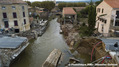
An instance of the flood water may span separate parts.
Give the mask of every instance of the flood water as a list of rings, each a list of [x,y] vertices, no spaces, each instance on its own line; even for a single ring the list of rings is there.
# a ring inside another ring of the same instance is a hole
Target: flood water
[[[63,52],[64,56],[65,59],[64,59],[62,63],[59,67],[64,67],[64,65],[68,62],[69,58],[71,55],[68,48],[67,44],[66,44],[64,39],[62,35],[60,34],[59,33],[60,29],[60,25],[61,24],[57,23],[57,19],[55,19],[51,21],[49,26],[45,33],[44,32],[43,36],[39,37],[35,40],[32,40],[30,41],[30,45],[18,56],[17,60],[16,60],[12,63],[10,67],[42,67],[43,62],[45,61],[53,49],[56,49],[54,48],[61,50]]]

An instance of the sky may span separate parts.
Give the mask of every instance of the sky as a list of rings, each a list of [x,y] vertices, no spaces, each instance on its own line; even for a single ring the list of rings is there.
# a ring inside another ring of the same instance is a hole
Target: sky
[[[89,0],[55,0],[58,1],[91,1]],[[23,0],[26,1],[33,1],[31,2],[36,1],[47,1],[45,0]],[[54,0],[52,0],[52,1],[53,1]],[[96,1],[97,1],[98,0],[96,0]]]

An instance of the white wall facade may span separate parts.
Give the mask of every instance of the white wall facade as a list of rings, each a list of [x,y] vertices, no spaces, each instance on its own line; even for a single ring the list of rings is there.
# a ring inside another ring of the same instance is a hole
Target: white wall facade
[[[98,32],[102,33],[106,36],[108,36],[109,31],[110,27],[111,20],[113,8],[107,4],[107,3],[103,1],[103,2],[99,4],[96,8],[96,14],[97,12],[96,20],[96,24],[95,28],[99,29],[98,30]],[[106,23],[99,20],[98,17],[102,18],[106,20]],[[100,12],[98,11],[100,8]],[[104,16],[101,16],[102,15]]]

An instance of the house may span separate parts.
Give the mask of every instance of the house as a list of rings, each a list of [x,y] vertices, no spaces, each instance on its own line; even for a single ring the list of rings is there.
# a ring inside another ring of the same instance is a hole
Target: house
[[[101,2],[96,8],[96,14],[97,12],[96,21],[96,26],[95,27],[97,28],[98,32],[102,34],[104,36],[110,36],[114,34],[115,33],[117,33],[118,35],[119,31],[119,0],[105,0]]]
[[[8,29],[13,28],[14,28],[15,33],[18,33],[24,31],[30,30],[30,26],[28,12],[28,7],[27,3],[21,0],[0,0],[0,29],[10,30]]]
[[[65,21],[70,20],[71,21],[75,21],[77,19],[77,15],[73,8],[71,7],[64,7],[62,13],[63,18],[65,18]]]

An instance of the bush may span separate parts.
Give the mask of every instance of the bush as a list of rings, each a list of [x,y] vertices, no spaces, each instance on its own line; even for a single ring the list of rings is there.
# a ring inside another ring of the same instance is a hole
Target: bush
[[[80,30],[79,34],[81,37],[85,36],[89,36],[88,30],[88,26],[84,23],[83,23],[80,28],[79,30]]]

